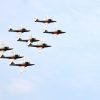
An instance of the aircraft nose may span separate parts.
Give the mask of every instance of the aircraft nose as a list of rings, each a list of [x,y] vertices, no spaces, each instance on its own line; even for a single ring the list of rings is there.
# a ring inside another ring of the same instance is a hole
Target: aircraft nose
[[[13,48],[9,48],[8,50],[13,50]]]
[[[53,47],[50,45],[48,45],[48,47]]]
[[[34,65],[36,64],[32,64],[30,65]]]
[[[21,58],[25,57],[23,56],[19,57]]]

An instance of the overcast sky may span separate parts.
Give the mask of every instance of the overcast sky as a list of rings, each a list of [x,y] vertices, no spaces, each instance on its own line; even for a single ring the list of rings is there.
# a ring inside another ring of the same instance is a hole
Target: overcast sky
[[[0,27],[1,25],[0,32],[0,43],[4,43],[4,44],[14,48],[14,51],[19,54],[24,55],[26,59],[32,63],[35,63],[35,66],[27,67],[23,73],[20,72],[18,67],[9,66],[8,60],[0,59],[0,100],[100,100],[100,45],[100,5],[100,1],[98,0],[40,0],[4,0],[0,2]],[[31,32],[23,34],[21,38],[28,38],[32,33],[32,36],[42,40],[43,41],[53,46],[46,49],[44,49],[40,54],[36,48],[28,48],[27,45],[28,44],[17,42],[16,33],[12,33],[8,32],[8,29],[11,28],[17,29],[23,27],[31,30]],[[36,16],[37,17],[42,20],[47,16],[57,21],[57,23],[52,24],[48,25],[48,30],[60,29],[67,32],[66,33],[57,37],[47,34],[43,34],[44,26],[43,24],[34,22]],[[5,53],[5,55],[10,55],[11,53],[10,51]],[[17,60],[16,63],[20,63],[20,60]]]

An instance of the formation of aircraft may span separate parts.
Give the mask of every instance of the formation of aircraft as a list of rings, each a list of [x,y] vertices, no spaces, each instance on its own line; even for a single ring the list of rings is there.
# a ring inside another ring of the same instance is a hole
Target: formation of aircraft
[[[51,31],[46,30],[42,33],[54,34],[57,35],[67,33],[61,30]]]
[[[5,47],[0,47],[0,58],[7,59],[9,59],[10,63],[9,65],[16,66],[20,66],[18,67],[24,66],[25,67],[34,65],[36,64],[30,64],[32,63],[28,62],[27,61],[20,64],[15,64],[14,62],[15,60],[23,58],[25,56],[22,56],[18,54],[14,54],[9,56],[5,56],[3,53],[6,51],[11,50],[13,50],[13,48],[11,48],[8,46],[3,46]]]
[[[25,28],[17,29],[13,29],[11,28],[7,31],[11,32],[15,32],[20,33],[18,32],[22,33],[26,32],[30,32],[30,30],[28,30]]]
[[[14,54],[9,56],[5,56],[3,53],[6,51],[11,50],[13,50],[13,48],[11,48],[8,46],[3,46],[5,47],[0,47],[0,58],[6,59],[10,60],[10,64],[8,65],[13,66],[19,66],[20,68],[24,68],[28,66],[31,66],[36,65],[29,62],[30,61],[25,61],[21,63],[15,63],[14,61],[18,59],[23,59],[24,56],[22,56],[18,54]],[[28,43],[28,47],[33,47],[42,49],[46,48],[51,47],[53,46],[49,45],[48,44],[43,42],[44,43],[37,43],[37,42],[41,41],[40,40],[32,37],[32,34],[31,37],[26,39],[21,38],[23,37],[18,37],[17,41],[23,42],[27,42]],[[48,18],[47,18],[44,20],[40,20],[37,18],[36,18],[35,22],[38,22],[46,24],[46,25],[52,23],[57,22],[55,20]],[[25,28],[15,29],[10,28],[8,31],[9,32],[13,32],[20,33],[29,32],[31,31]],[[67,33],[61,30],[52,31],[48,31],[46,28],[45,31],[43,33],[53,34],[57,35]],[[33,43],[36,42],[36,43],[36,44]],[[21,33],[20,35],[22,35]]]

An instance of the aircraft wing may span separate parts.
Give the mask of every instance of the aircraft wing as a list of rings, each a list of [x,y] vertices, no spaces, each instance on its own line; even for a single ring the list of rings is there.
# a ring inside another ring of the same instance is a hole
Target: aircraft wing
[[[27,38],[25,41],[25,39],[23,40],[19,40],[23,42],[28,42]]]
[[[47,32],[47,34],[53,34],[55,32]]]

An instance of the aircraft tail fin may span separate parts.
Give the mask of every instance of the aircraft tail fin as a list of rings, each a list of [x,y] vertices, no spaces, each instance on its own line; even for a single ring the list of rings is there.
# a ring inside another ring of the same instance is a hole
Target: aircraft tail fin
[[[21,41],[22,39],[20,37],[16,40],[18,41]]]
[[[2,54],[0,57],[1,58],[6,57]]]
[[[15,59],[9,59],[9,64],[14,64]]]
[[[42,33],[47,33],[49,31],[46,30]]]
[[[36,17],[35,22],[38,22],[40,20],[37,18]]]
[[[8,64],[12,66],[16,64],[12,61],[12,62]]]
[[[13,29],[11,28],[7,31],[11,32]]]

